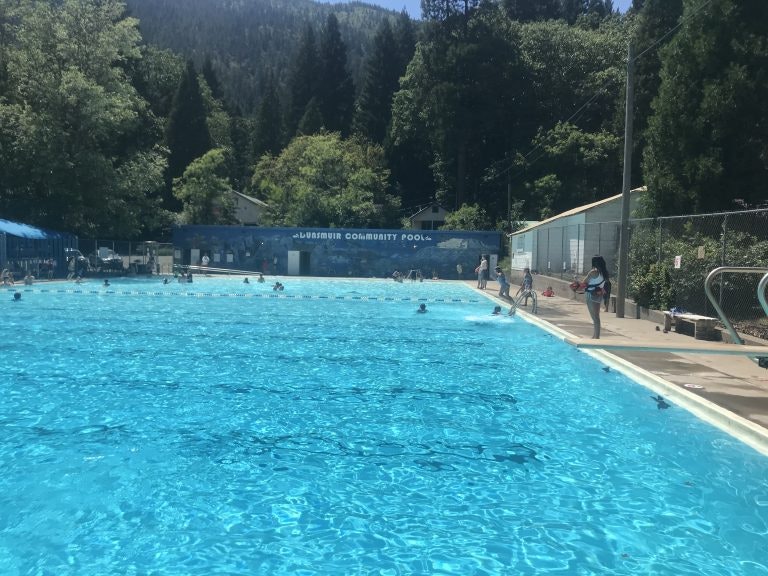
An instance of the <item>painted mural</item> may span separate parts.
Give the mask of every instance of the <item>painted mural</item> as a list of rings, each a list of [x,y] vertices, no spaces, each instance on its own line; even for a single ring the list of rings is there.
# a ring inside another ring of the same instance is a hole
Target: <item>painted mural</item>
[[[501,232],[491,232],[293,228],[274,228],[223,226],[179,226],[174,229],[173,238],[176,265],[199,265],[202,258],[208,256],[209,267],[258,272],[269,274],[339,277],[390,277],[395,270],[407,275],[410,271],[419,271],[423,277],[436,277],[449,279],[472,278],[481,255],[500,254]]]

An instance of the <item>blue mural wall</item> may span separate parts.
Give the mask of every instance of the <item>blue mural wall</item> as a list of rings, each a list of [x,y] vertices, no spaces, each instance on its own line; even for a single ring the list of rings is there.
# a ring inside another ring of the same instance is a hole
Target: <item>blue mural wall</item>
[[[481,254],[500,254],[501,232],[386,230],[300,228],[274,228],[223,226],[180,226],[173,229],[173,239],[177,265],[198,265],[202,255],[208,255],[210,267],[259,272],[281,275],[289,274],[289,252],[294,264],[290,273],[310,276],[361,277],[388,277],[396,270],[406,274],[411,270],[420,270],[425,277],[457,278],[457,264],[462,270],[461,278],[472,278]],[[299,269],[295,265],[297,260],[301,261]]]

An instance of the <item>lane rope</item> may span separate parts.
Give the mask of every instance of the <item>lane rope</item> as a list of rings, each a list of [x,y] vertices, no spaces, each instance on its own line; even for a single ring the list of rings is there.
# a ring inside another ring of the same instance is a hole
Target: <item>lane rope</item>
[[[304,295],[273,293],[233,293],[173,291],[140,290],[86,289],[64,289],[32,288],[27,287],[16,289],[7,289],[8,293],[18,292],[27,293],[54,294],[98,295],[121,296],[176,296],[192,298],[228,298],[261,299],[317,300],[354,301],[412,302],[453,303],[479,303],[480,299],[470,298],[434,298],[412,297],[370,296],[358,295],[348,296]]]

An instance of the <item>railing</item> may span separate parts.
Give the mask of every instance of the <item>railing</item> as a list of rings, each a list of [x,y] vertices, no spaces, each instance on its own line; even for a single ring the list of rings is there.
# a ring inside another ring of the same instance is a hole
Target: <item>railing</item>
[[[766,273],[760,281],[758,285],[758,299],[767,316],[768,316],[768,303],[765,296],[766,286],[768,286],[768,273]]]
[[[744,340],[737,334],[733,326],[726,316],[717,300],[711,290],[711,283],[714,278],[719,275],[726,272],[746,274],[751,273],[756,273],[764,275],[758,285],[758,298],[762,307],[768,316],[768,304],[765,298],[765,288],[768,283],[768,268],[756,267],[726,267],[714,268],[706,277],[704,285],[705,294],[731,336],[734,342],[738,344],[744,344]]]
[[[208,273],[232,275],[244,275],[251,276],[258,275],[259,272],[241,270],[226,268],[218,268],[194,265],[184,265],[174,264],[174,271],[191,271],[199,273]]]

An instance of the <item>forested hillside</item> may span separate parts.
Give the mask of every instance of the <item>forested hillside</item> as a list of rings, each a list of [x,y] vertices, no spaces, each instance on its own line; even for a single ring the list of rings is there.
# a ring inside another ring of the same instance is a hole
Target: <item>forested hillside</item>
[[[302,32],[307,25],[321,26],[331,12],[338,18],[341,36],[347,48],[349,70],[356,81],[361,77],[363,61],[373,36],[382,20],[396,14],[374,6],[356,3],[332,5],[315,3],[311,0],[177,0],[126,0],[128,14],[140,20],[139,28],[145,42],[192,59],[200,67],[208,59],[220,82],[227,100],[245,112],[252,113],[261,97],[261,89],[266,78],[273,76],[281,85],[286,83],[291,60],[296,52]]]
[[[265,225],[399,227],[401,219],[433,200],[454,211],[450,226],[468,228],[508,228],[516,220],[541,218],[621,192],[627,46],[632,41],[636,52],[633,185],[648,184],[648,214],[655,215],[734,209],[764,203],[768,153],[767,1],[761,0],[636,0],[628,15],[613,12],[611,0],[424,0],[424,21],[358,4],[315,4],[307,0],[130,0],[127,6],[117,0],[0,2],[0,216],[93,237],[164,238],[174,223],[232,223],[230,189],[249,193],[270,205]]]

